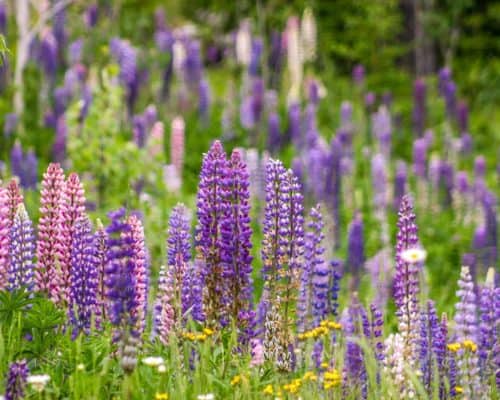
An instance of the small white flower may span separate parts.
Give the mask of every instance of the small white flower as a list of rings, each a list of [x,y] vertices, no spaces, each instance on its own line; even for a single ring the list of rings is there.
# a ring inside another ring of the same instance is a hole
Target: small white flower
[[[76,366],[76,370],[80,371],[84,371],[85,367],[83,363],[81,363]]]
[[[142,359],[142,362],[147,365],[153,367],[157,367],[165,363],[162,357],[149,356],[151,357],[146,357]]]
[[[202,394],[197,396],[197,400],[214,400],[215,398],[214,394],[213,393],[210,393],[206,394]]]
[[[44,389],[46,385],[50,380],[51,379],[49,375],[44,374],[42,375],[32,375],[28,376],[27,381],[36,391],[40,392]]]
[[[426,251],[420,248],[411,248],[405,250],[401,253],[401,257],[403,261],[413,264],[425,261],[427,255]]]
[[[165,373],[166,371],[166,366],[164,364],[160,364],[162,365],[159,365],[157,371],[158,369],[158,373]]]

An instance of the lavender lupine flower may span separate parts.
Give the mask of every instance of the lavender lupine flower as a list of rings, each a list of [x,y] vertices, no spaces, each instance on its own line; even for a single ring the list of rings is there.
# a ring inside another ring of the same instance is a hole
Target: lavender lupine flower
[[[332,269],[330,283],[330,287],[328,296],[329,302],[328,310],[334,317],[338,316],[339,301],[338,303],[340,287],[340,281],[342,277],[342,265],[341,261],[337,260],[332,260],[330,264]]]
[[[398,214],[396,250],[395,248],[396,267],[394,281],[394,297],[397,309],[396,314],[398,318],[399,329],[404,340],[405,351],[403,355],[410,365],[415,366],[418,358],[418,351],[419,313],[418,296],[420,291],[419,280],[419,274],[422,267],[421,262],[413,263],[409,263],[403,260],[402,256],[402,252],[408,249],[417,248],[419,244],[417,227],[415,223],[416,218],[413,209],[412,201],[407,194],[402,199],[400,208]]]
[[[362,214],[356,213],[349,228],[348,239],[348,251],[346,263],[348,270],[352,275],[352,288],[356,289],[359,284],[360,274],[364,264],[365,260],[363,229],[363,223],[361,215]]]
[[[140,148],[143,148],[146,142],[147,132],[146,122],[144,115],[140,114],[138,115],[134,115],[132,119],[133,129],[133,136],[135,144]]]
[[[17,290],[24,288],[30,292],[33,288],[34,265],[33,261],[35,253],[35,240],[33,226],[29,217],[23,204],[20,204],[16,213],[10,234],[10,264],[8,272],[8,286],[9,290]]]
[[[469,267],[465,266],[461,268],[460,278],[458,282],[459,290],[456,292],[459,299],[455,306],[456,310],[455,321],[455,335],[457,341],[462,341],[468,339],[477,343],[478,330],[477,315],[476,296],[474,292],[474,286],[470,272]]]
[[[369,335],[371,343],[376,359],[376,360],[380,362],[384,360],[383,328],[384,320],[382,312],[373,302],[370,306],[370,319],[369,321],[370,325],[369,329],[371,334]]]
[[[427,157],[428,143],[425,138],[419,138],[414,141],[413,146],[413,171],[416,176],[424,179],[427,175]]]
[[[71,173],[67,178],[61,197],[58,215],[58,236],[56,245],[58,270],[60,276],[62,301],[67,301],[70,289],[71,273],[73,263],[72,258],[72,253],[76,221],[84,215],[85,211],[85,199],[84,190],[77,173]]]
[[[281,140],[280,123],[279,114],[274,111],[269,114],[268,119],[268,147],[269,151],[273,154],[279,150],[281,146]]]
[[[190,263],[186,272],[182,287],[182,311],[183,315],[190,316],[193,320],[201,323],[205,321],[205,314],[203,308],[204,268],[204,262],[199,258]]]
[[[69,61],[71,65],[81,62],[83,47],[83,39],[81,38],[70,43],[68,47]]]
[[[456,92],[457,90],[455,82],[450,80],[445,84],[443,93],[446,105],[447,114],[451,121],[456,117],[456,107],[457,109],[456,100]]]
[[[338,138],[334,137],[331,142],[330,147],[330,153],[327,159],[327,166],[325,189],[325,197],[331,211],[333,218],[334,230],[334,246],[337,250],[340,246],[341,218],[340,208],[342,176],[341,169],[342,147]]]
[[[47,78],[52,82],[54,81],[58,63],[58,45],[57,40],[52,30],[47,28],[43,31],[41,35],[40,42],[39,61]]]
[[[5,400],[20,400],[24,399],[27,380],[29,373],[29,369],[26,360],[20,360],[16,362],[12,362],[9,366],[9,369],[7,375],[5,389]]]
[[[256,38],[252,41],[250,62],[248,68],[248,72],[250,76],[258,76],[260,72],[261,66],[261,60],[263,49],[263,42],[261,38]]]
[[[110,322],[115,328],[113,339],[118,344],[122,367],[128,374],[133,371],[137,362],[137,347],[140,335],[137,329],[139,315],[137,311],[139,306],[137,302],[138,294],[135,270],[132,228],[125,218],[125,208],[107,214],[111,220],[110,224],[106,229],[107,237],[107,253],[106,278],[105,283],[107,288],[106,293],[108,308],[107,312]]]
[[[281,75],[280,76],[283,62],[284,48],[283,50],[282,35],[277,31],[272,31],[271,36],[270,48],[269,53],[268,63],[270,75],[269,80],[269,86],[273,88],[278,89]]]
[[[394,398],[410,399],[416,397],[416,391],[413,384],[406,371],[408,360],[404,358],[405,348],[405,340],[401,334],[397,333],[395,334],[390,334],[384,342],[384,367],[393,383],[397,389],[397,392],[392,394],[396,397]]]
[[[66,158],[66,144],[68,132],[67,131],[67,125],[65,116],[63,115],[57,119],[55,140],[53,146],[52,151],[53,159],[57,162],[61,164],[65,162]]]
[[[495,195],[491,191],[486,190],[482,197],[482,204],[484,212],[485,220],[485,225],[487,245],[487,250],[486,261],[488,266],[495,265],[498,259],[498,233],[496,204],[497,200]]]
[[[431,396],[434,387],[433,384],[436,378],[433,374],[437,373],[440,391],[444,384],[444,375],[446,348],[446,337],[443,337],[443,331],[433,302],[429,300],[424,310],[422,310],[420,328],[419,351],[419,355],[421,375],[422,382],[427,392]]]
[[[445,161],[440,161],[438,170],[439,178],[439,185],[441,193],[441,204],[445,207],[450,207],[452,203],[452,193],[454,181],[454,171],[453,166],[449,163]]]
[[[304,264],[301,274],[300,280],[299,297],[297,303],[297,324],[299,332],[304,332],[318,325],[322,319],[326,316],[329,277],[328,274],[328,268],[325,269],[325,263],[323,257],[325,250],[322,246],[322,242],[324,238],[323,229],[324,225],[319,204],[316,207],[311,209],[307,226],[308,230],[305,237]]]
[[[51,163],[43,176],[41,192],[40,220],[38,226],[37,257],[38,262],[35,273],[36,287],[37,290],[48,294],[52,301],[58,303],[62,301],[64,294],[64,288],[58,268],[58,255],[57,244],[59,240],[60,221],[60,217],[62,205],[62,196],[65,188],[64,173],[59,164]]]
[[[25,179],[26,179],[25,186],[28,189],[35,189],[38,181],[38,160],[35,153],[33,149],[29,149],[25,157],[25,170],[26,168]]]
[[[499,366],[494,364],[499,360],[495,360],[495,350],[498,346],[500,334],[500,288],[496,287],[494,282],[495,272],[493,268],[489,268],[487,276],[487,279],[483,287],[480,288],[479,303],[480,318],[479,329],[479,340],[478,344],[479,350],[479,361],[483,377],[487,382],[492,374]]]
[[[469,132],[469,110],[466,102],[464,101],[459,101],[457,108],[457,118],[459,130],[462,135]]]
[[[161,24],[157,24],[157,29],[155,33],[155,40],[156,46],[160,52],[167,56],[167,60],[163,68],[163,81],[160,96],[162,100],[168,99],[170,92],[170,86],[172,78],[173,70],[173,50],[174,38],[172,33],[166,26],[165,21]]]
[[[141,221],[136,215],[132,215],[127,218],[127,223],[130,227],[130,231],[122,233],[129,242],[131,260],[133,265],[135,306],[130,312],[137,325],[136,330],[140,336],[144,331],[146,326],[146,317],[148,301],[149,277],[149,256],[145,244],[144,229]]]
[[[92,228],[91,223],[87,216],[82,215],[75,221],[72,244],[71,259],[71,263],[70,286],[68,303],[68,315],[72,328],[72,338],[74,339],[81,333],[88,335],[91,329],[92,320],[96,310],[97,301],[96,297],[98,286],[98,263],[96,247],[96,238],[92,232]]]
[[[290,141],[296,145],[300,144],[302,140],[301,125],[301,111],[299,103],[291,103],[288,108],[288,121],[287,140]]]
[[[154,323],[155,327],[153,335],[158,336],[160,341],[165,344],[168,344],[169,336],[174,328],[179,329],[183,321],[182,286],[184,283],[190,260],[191,245],[190,242],[190,227],[186,209],[184,205],[178,204],[172,211],[170,218],[169,225],[167,245],[167,266],[161,268],[158,286],[158,293],[155,305]]]
[[[402,161],[399,161],[396,166],[396,171],[394,179],[393,204],[394,210],[399,210],[402,199],[406,191],[407,174],[407,170],[406,163]]]
[[[207,321],[212,326],[218,323],[223,315],[223,296],[224,290],[223,267],[221,263],[221,235],[220,231],[224,216],[228,211],[227,193],[228,189],[228,164],[224,150],[220,142],[215,141],[208,153],[204,154],[198,188],[197,205],[198,223],[196,237],[197,251],[204,263],[203,277],[206,285],[206,293],[204,303]]]
[[[189,40],[186,44],[186,54],[183,65],[183,71],[185,82],[192,87],[196,88],[202,78],[202,62],[201,58],[200,45],[199,41],[195,40]]]
[[[18,118],[17,114],[13,113],[9,113],[5,115],[4,127],[3,128],[4,137],[8,138],[9,137],[13,134],[16,129],[16,127],[18,123]]]
[[[391,147],[392,125],[391,116],[388,110],[385,106],[381,106],[377,112],[373,114],[372,119],[372,131],[374,136],[378,141],[379,146],[379,150],[387,159],[390,157]]]
[[[420,78],[415,81],[413,95],[414,95],[413,114],[413,123],[414,129],[418,137],[422,137],[425,128],[427,112],[426,97],[426,93],[427,89],[425,81]]]
[[[7,10],[5,2],[2,1],[0,4],[0,34],[1,32],[4,36],[6,33],[8,17]]]
[[[96,4],[91,4],[86,9],[84,17],[87,27],[91,28],[95,26],[97,24],[99,13],[98,5]]]
[[[371,258],[366,261],[365,266],[371,277],[370,282],[375,296],[373,300],[374,305],[381,309],[385,309],[389,296],[391,290],[390,286],[393,278],[393,266],[391,260],[391,253],[389,248],[384,248],[378,252]]]
[[[224,280],[228,283],[224,297],[224,305],[228,310],[228,314],[235,323],[239,331],[239,338],[242,344],[248,344],[252,334],[252,323],[254,319],[254,314],[252,310],[252,293],[253,289],[251,276],[252,270],[252,259],[250,252],[252,247],[251,240],[252,230],[250,225],[249,182],[249,174],[239,151],[234,150],[229,161],[229,189],[227,193],[230,197],[226,200],[228,204],[228,209],[223,218],[221,225],[221,260],[224,269],[223,274]]]

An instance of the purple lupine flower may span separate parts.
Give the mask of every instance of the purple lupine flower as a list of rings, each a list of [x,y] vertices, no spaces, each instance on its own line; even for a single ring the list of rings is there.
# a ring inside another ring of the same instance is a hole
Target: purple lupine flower
[[[342,277],[343,272],[342,271],[342,264],[340,260],[332,260],[330,264],[332,269],[330,283],[329,296],[328,294],[329,303],[328,307],[330,314],[336,317],[338,314],[339,302],[338,302],[340,287],[340,281]]]
[[[21,186],[24,187],[25,179],[24,157],[23,150],[19,141],[17,140],[12,148],[10,156],[11,168],[11,172],[13,176],[18,176]]]
[[[52,83],[54,81],[58,63],[58,43],[56,38],[52,30],[47,29],[42,32],[40,42],[39,61],[42,67],[45,74]]]
[[[95,26],[97,24],[99,13],[98,5],[96,4],[92,4],[87,7],[87,8],[84,15],[84,19],[87,26],[87,27],[91,28]]]
[[[487,265],[495,265],[498,259],[498,234],[497,217],[496,204],[497,200],[495,194],[487,190],[486,190],[482,197],[482,204],[484,213],[487,245],[487,250],[486,259]]]
[[[96,297],[98,286],[98,260],[96,257],[96,241],[92,229],[91,223],[86,215],[83,215],[76,220],[74,227],[74,234],[72,243],[70,285],[68,307],[68,315],[72,328],[72,338],[75,339],[80,333],[89,334],[97,303]]]
[[[421,178],[425,178],[427,174],[427,159],[428,143],[425,138],[419,138],[414,141],[413,146],[413,171],[416,176]]]
[[[198,90],[198,110],[200,118],[205,121],[208,121],[209,117],[210,107],[211,98],[210,87],[206,79],[201,79],[199,83]]]
[[[356,213],[349,228],[348,239],[348,251],[346,265],[353,278],[352,283],[352,288],[356,289],[359,284],[360,274],[364,264],[365,260],[363,229],[363,221],[360,213]]]
[[[30,372],[27,364],[26,360],[18,360],[20,361],[10,363],[6,379],[5,392],[5,400],[21,400],[25,398],[25,390],[29,373]]]
[[[55,118],[58,119],[63,115],[67,108],[70,102],[72,95],[72,89],[70,85],[64,85],[56,88],[53,93],[54,99],[54,110]]]
[[[367,399],[367,376],[362,349],[356,340],[366,335],[365,329],[366,319],[366,312],[360,303],[355,293],[352,304],[347,310],[343,318],[344,331],[346,335],[345,358],[344,364],[345,374],[343,385],[345,391],[347,385],[356,393],[358,398]]]
[[[184,60],[183,67],[184,78],[188,85],[193,85],[196,89],[196,85],[198,85],[202,78],[202,63],[200,51],[200,43],[196,40],[191,40],[186,43],[186,55]]]
[[[391,260],[391,255],[388,248],[384,248],[378,252],[371,258],[366,261],[365,266],[371,277],[370,282],[375,294],[375,298],[371,301],[380,309],[385,309],[391,288],[390,287],[393,276],[393,266]]]
[[[190,263],[188,266],[182,286],[182,314],[189,316],[195,321],[201,323],[205,321],[205,314],[203,308],[204,268],[204,262],[199,259],[195,259],[195,261]]]
[[[155,42],[157,47],[160,52],[166,54],[168,58],[163,68],[162,81],[161,95],[161,99],[164,100],[168,99],[170,92],[170,87],[172,79],[173,71],[173,50],[174,38],[171,32],[164,26],[162,27],[158,26],[155,35]]]
[[[449,163],[445,161],[441,161],[439,164],[438,173],[439,178],[438,179],[439,186],[441,190],[441,204],[446,208],[451,206],[452,202],[452,195],[454,180],[454,173],[453,166]]]
[[[125,208],[107,214],[111,220],[110,225],[106,228],[107,238],[107,258],[105,283],[107,288],[106,293],[108,307],[107,314],[111,323],[115,328],[112,340],[118,344],[122,367],[128,373],[132,372],[137,362],[136,349],[140,335],[137,329],[138,319],[137,286],[134,261],[133,239],[131,234],[132,228],[125,218]]]
[[[413,93],[414,97],[413,110],[413,126],[416,133],[418,137],[423,136],[424,131],[426,122],[427,112],[426,95],[427,89],[425,81],[420,78],[414,81],[414,89]]]
[[[147,133],[146,129],[146,123],[144,115],[140,114],[138,115],[134,115],[132,119],[133,129],[133,136],[135,144],[140,148],[144,147],[146,140]]]
[[[441,95],[444,95],[445,87],[445,86],[452,78],[452,72],[450,68],[445,66],[445,67],[441,68],[438,73],[438,88]]]
[[[18,290],[24,288],[29,291],[33,290],[34,282],[34,270],[35,242],[34,231],[32,223],[23,204],[20,204],[16,212],[10,234],[10,264],[7,275],[8,281],[8,290]]]
[[[372,131],[375,138],[378,139],[380,152],[387,158],[389,158],[391,150],[391,146],[392,126],[391,116],[388,110],[385,106],[381,106],[377,112],[372,115]]]
[[[38,160],[35,153],[33,149],[29,149],[25,157],[25,167],[26,171],[25,176],[26,181],[25,182],[25,188],[30,189],[35,189],[38,181]]]
[[[158,283],[158,292],[153,316],[154,326],[153,335],[158,336],[160,341],[164,344],[168,344],[170,335],[180,328],[184,317],[182,297],[182,287],[184,283],[190,260],[191,245],[190,242],[190,230],[186,207],[182,204],[178,204],[173,209],[170,217],[167,244],[167,266],[161,268]]]
[[[204,263],[203,277],[205,281],[207,291],[204,299],[207,321],[211,325],[219,323],[221,318],[224,314],[223,305],[224,284],[220,245],[221,241],[221,225],[229,207],[227,199],[229,169],[225,151],[219,141],[215,141],[209,151],[204,155],[200,175],[200,179],[198,188],[197,205],[198,222],[196,238],[197,251]]]
[[[397,309],[396,314],[398,318],[399,329],[404,339],[405,348],[405,352],[404,356],[409,360],[410,365],[416,363],[418,356],[418,337],[419,311],[418,298],[420,291],[419,274],[422,267],[421,262],[415,263],[409,263],[403,260],[402,256],[402,252],[408,249],[417,248],[419,244],[418,235],[418,229],[415,223],[416,217],[413,210],[412,202],[409,196],[405,195],[402,199],[400,208],[398,213],[397,236],[395,254],[396,267],[394,281],[394,298]]]
[[[301,136],[302,135],[301,128],[301,112],[300,105],[294,102],[289,105],[288,110],[288,121],[287,140],[292,142],[292,143],[296,144],[300,143],[302,139]]]
[[[500,336],[500,288],[495,287],[494,277],[495,273],[494,268],[489,268],[486,282],[484,286],[480,288],[479,303],[480,318],[479,329],[479,340],[478,344],[479,352],[479,359],[482,375],[485,379],[485,381],[489,381],[491,374],[495,371],[498,366],[496,364],[498,356],[495,356],[495,351],[498,340]]]
[[[399,161],[396,166],[396,171],[394,179],[393,204],[394,210],[399,210],[402,199],[406,191],[407,176],[407,172],[406,163],[402,161]]]
[[[384,320],[382,311],[373,303],[370,306],[370,338],[372,346],[376,359],[376,360],[380,362],[384,360],[383,328]]]
[[[455,306],[456,310],[455,319],[455,336],[457,341],[471,340],[477,343],[478,329],[477,316],[476,295],[474,292],[474,285],[470,274],[469,267],[463,266],[461,270],[460,277],[458,283],[459,289],[457,292],[457,296],[459,299]]]
[[[359,64],[358,64],[353,68],[352,73],[352,78],[355,84],[359,86],[363,86],[365,79],[365,69],[363,65]]]
[[[0,4],[0,33],[1,33],[5,36],[7,28],[7,24],[8,20],[7,10],[5,2],[2,1]]]
[[[263,41],[259,38],[255,38],[252,42],[250,62],[248,69],[250,76],[258,76],[261,68],[261,60],[263,49]]]
[[[366,93],[364,97],[364,101],[365,107],[369,110],[375,105],[376,101],[376,95],[374,92],[370,91]]]
[[[224,297],[225,306],[228,310],[228,314],[236,324],[238,328],[240,342],[245,345],[249,343],[252,333],[252,323],[254,319],[254,314],[252,310],[252,294],[253,288],[251,276],[252,270],[252,258],[250,254],[252,246],[251,240],[252,230],[250,225],[249,178],[247,168],[242,160],[240,151],[234,150],[229,161],[229,174],[228,178],[229,184],[227,195],[228,209],[221,224],[221,260],[224,269],[223,274],[224,280],[228,283]]]
[[[81,38],[70,43],[68,47],[69,61],[71,65],[81,62],[83,49],[83,39]]]
[[[439,388],[442,389],[444,382],[444,367],[446,351],[446,337],[444,337],[441,325],[433,302],[429,300],[421,315],[419,349],[419,354],[421,374],[422,381],[427,393],[431,394],[433,389],[433,383],[435,380],[434,374],[438,373]]]
[[[16,129],[18,122],[19,119],[16,113],[9,113],[5,115],[4,126],[4,137],[8,138],[9,137],[13,134]]]
[[[450,80],[445,84],[443,93],[446,105],[447,114],[451,121],[456,117],[456,111],[457,107],[456,102],[456,90],[457,92],[456,84]]]
[[[316,106],[310,102],[306,107],[305,111],[304,122],[304,144],[308,149],[312,148],[316,146],[318,140],[319,134],[317,127],[316,114]]]
[[[270,87],[275,88],[279,88],[280,75],[282,67],[283,61],[283,52],[282,36],[280,32],[273,30],[271,34],[271,38],[268,62],[269,69],[270,75]]]
[[[6,288],[8,280],[8,276],[10,249],[10,241],[11,227],[12,223],[9,217],[9,200],[8,191],[6,188],[0,187],[0,290],[4,290]]]
[[[308,230],[305,237],[304,254],[304,265],[301,274],[301,279],[299,293],[299,297],[297,303],[297,324],[299,332],[304,332],[318,325],[327,314],[327,300],[329,284],[328,267],[324,260],[323,254],[325,250],[322,244],[324,238],[323,229],[324,225],[319,204],[311,209],[307,226]]]
[[[64,7],[57,12],[53,15],[53,30],[57,43],[58,50],[60,53],[66,46],[67,39],[66,24],[66,11]],[[62,57],[62,52],[58,55]]]
[[[377,213],[381,212],[384,213],[387,207],[387,183],[388,185],[387,170],[386,159],[380,152],[372,156],[371,165],[371,172],[373,191],[373,204],[375,212]]]

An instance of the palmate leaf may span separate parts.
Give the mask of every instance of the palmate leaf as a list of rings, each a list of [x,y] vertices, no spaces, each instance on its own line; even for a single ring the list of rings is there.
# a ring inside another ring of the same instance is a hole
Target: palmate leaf
[[[10,291],[6,291],[0,292],[0,323],[7,326],[11,324],[16,313],[22,313],[27,309],[29,305],[33,303],[34,299],[30,298],[30,294],[28,291],[21,289],[22,290]]]

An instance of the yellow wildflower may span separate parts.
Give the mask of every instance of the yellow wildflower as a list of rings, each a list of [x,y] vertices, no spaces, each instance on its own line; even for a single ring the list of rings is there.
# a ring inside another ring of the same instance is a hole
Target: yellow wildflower
[[[452,352],[456,352],[461,348],[461,344],[459,343],[451,343],[447,345],[447,349]]]
[[[208,336],[210,336],[214,334],[214,331],[212,329],[208,328],[204,328],[203,331],[204,334]]]
[[[168,394],[166,393],[156,393],[155,398],[155,400],[168,400]]]
[[[327,369],[329,366],[330,365],[326,362],[322,362],[320,365],[321,368],[323,369]]]
[[[460,386],[455,386],[455,391],[458,395],[459,394],[463,393],[463,388]]]
[[[472,352],[476,352],[477,350],[477,346],[472,340],[466,339],[468,340],[464,340],[462,344],[464,348],[469,350]]]
[[[273,395],[274,391],[272,385],[270,385],[270,384],[266,386],[263,391],[263,394],[272,395]]]
[[[240,383],[242,379],[241,375],[235,375],[231,380],[230,384],[233,386],[234,386]]]
[[[317,375],[315,374],[311,371],[308,371],[304,374],[303,379],[306,380],[313,381],[317,381]]]

